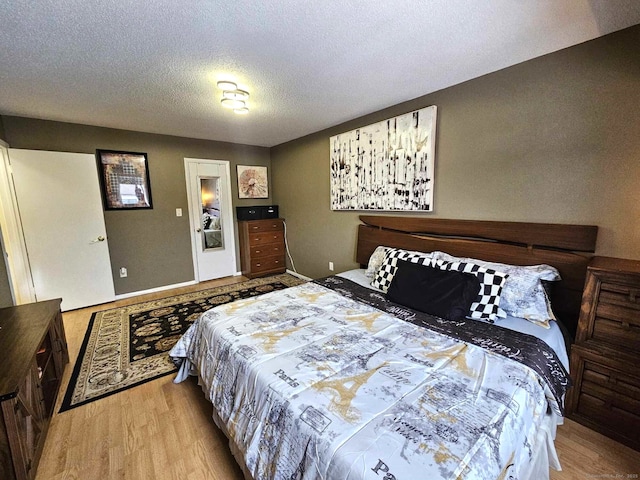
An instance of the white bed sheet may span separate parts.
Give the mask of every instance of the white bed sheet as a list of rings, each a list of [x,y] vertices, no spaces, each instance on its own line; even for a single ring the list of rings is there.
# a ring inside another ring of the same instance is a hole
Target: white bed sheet
[[[521,318],[511,317],[506,318],[498,320],[495,325],[538,337],[550,346],[556,353],[563,366],[569,371],[569,361],[566,346],[562,332],[560,328],[556,322],[551,321],[549,330],[540,326]],[[365,269],[354,269],[337,274],[337,276],[350,280],[362,286],[378,291],[381,291],[375,288],[370,285],[371,279],[365,275]]]

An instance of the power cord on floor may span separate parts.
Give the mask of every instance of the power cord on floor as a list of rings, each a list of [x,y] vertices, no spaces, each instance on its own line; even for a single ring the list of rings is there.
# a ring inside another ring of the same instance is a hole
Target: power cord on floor
[[[296,274],[297,272],[293,259],[290,253],[290,252],[287,240],[287,228],[286,223],[283,219],[284,231],[284,238],[286,251],[292,267],[292,269]]]

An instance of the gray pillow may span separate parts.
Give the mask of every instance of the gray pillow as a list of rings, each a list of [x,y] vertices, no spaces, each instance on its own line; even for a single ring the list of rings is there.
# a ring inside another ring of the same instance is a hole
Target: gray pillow
[[[383,246],[378,246],[375,250],[370,257],[367,268],[365,272],[366,277],[373,279],[382,265],[387,249],[387,247]]]

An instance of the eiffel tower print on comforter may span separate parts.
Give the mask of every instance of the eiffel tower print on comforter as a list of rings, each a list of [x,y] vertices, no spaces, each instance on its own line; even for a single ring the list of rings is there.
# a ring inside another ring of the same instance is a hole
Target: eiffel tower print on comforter
[[[219,306],[203,314],[182,337],[170,353],[180,368],[176,381],[182,381],[190,374],[197,374],[229,436],[242,453],[247,468],[255,480],[288,479],[478,479],[515,478],[529,466],[537,432],[548,410],[561,411],[556,398],[561,398],[569,379],[552,352],[541,349],[537,360],[532,355],[504,355],[522,348],[517,337],[512,346],[504,337],[494,341],[465,341],[438,328],[429,328],[428,322],[409,322],[387,313],[398,307],[378,308],[357,299],[359,286],[337,276],[264,295]],[[522,361],[538,364],[537,368],[525,365]],[[546,375],[539,365],[548,365]]]

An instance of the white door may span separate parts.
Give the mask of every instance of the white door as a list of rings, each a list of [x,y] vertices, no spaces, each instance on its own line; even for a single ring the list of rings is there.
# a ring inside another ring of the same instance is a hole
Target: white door
[[[16,195],[36,297],[37,301],[54,298],[62,298],[62,310],[69,310],[112,301],[115,297],[95,156],[88,154],[9,149],[9,156],[13,172]]]
[[[185,172],[189,202],[189,210],[195,277],[197,282],[234,275],[236,271],[235,241],[230,184],[230,171],[229,162],[223,161],[185,158]]]

